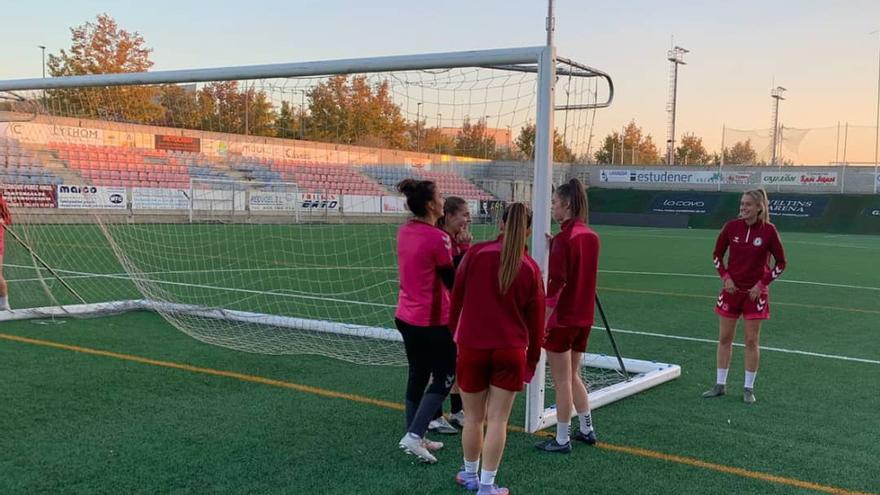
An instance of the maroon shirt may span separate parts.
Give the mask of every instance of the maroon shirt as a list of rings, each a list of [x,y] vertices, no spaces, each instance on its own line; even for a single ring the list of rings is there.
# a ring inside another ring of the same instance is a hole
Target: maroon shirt
[[[739,289],[748,290],[759,282],[765,287],[781,275],[786,265],[784,249],[778,232],[774,225],[759,220],[750,226],[742,219],[735,219],[725,224],[717,239],[713,255],[715,267],[722,278],[730,277]],[[768,264],[771,253],[775,261],[775,266],[771,269]],[[723,257],[729,249],[726,268]]]
[[[457,272],[451,300],[450,328],[454,331],[455,341],[462,346],[474,349],[496,349],[527,348],[527,364],[529,372],[533,371],[539,359],[544,334],[545,298],[542,276],[539,268],[532,258],[525,253],[519,272],[505,294],[500,293],[499,274],[502,246],[502,239],[476,244],[469,249]]]
[[[589,327],[594,323],[595,301],[600,243],[598,235],[580,219],[570,219],[563,223],[561,232],[554,237],[551,243],[549,262],[547,307],[554,308],[547,328],[564,327]]]

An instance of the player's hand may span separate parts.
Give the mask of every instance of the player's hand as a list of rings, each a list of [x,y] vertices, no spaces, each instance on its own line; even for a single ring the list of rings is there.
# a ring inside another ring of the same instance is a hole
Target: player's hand
[[[761,284],[759,283],[755,285],[748,291],[750,300],[754,301],[759,297],[761,293],[763,288]]]
[[[734,294],[735,293],[737,288],[736,287],[733,281],[730,277],[726,277],[724,280],[723,285],[723,290],[728,293],[730,294]]]
[[[545,233],[545,238],[548,243],[549,243],[552,241],[553,237],[553,235],[548,232],[549,233]]]

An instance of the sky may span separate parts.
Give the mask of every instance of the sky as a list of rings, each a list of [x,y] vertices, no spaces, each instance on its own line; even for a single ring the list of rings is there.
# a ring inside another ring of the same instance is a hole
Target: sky
[[[665,134],[669,66],[665,55],[672,41],[690,50],[679,77],[677,132],[700,135],[710,150],[719,148],[723,126],[739,129],[769,128],[771,124],[771,88],[776,84],[788,88],[781,110],[781,123],[790,128],[836,127],[838,122],[874,127],[876,115],[880,34],[868,34],[880,28],[880,0],[700,0],[557,0],[556,42],[558,54],[609,72],[618,89],[613,107],[597,113],[596,134],[618,129],[633,119],[662,146]],[[51,54],[70,45],[70,29],[106,11],[125,29],[139,31],[153,50],[154,70],[255,64],[540,45],[545,42],[546,0],[450,0],[427,2],[392,0],[355,1],[351,0],[141,1],[44,0],[40,2],[4,2],[0,47],[0,80],[40,76],[40,44]]]

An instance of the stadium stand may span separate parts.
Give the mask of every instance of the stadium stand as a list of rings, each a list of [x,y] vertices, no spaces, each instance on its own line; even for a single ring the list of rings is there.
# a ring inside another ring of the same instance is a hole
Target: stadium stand
[[[40,158],[31,151],[22,146],[18,140],[4,137],[0,137],[0,183],[31,184],[59,184],[63,181],[46,167]]]

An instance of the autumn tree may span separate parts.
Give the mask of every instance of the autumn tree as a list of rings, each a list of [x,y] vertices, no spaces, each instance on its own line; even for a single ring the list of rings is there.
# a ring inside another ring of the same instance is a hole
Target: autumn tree
[[[496,145],[495,138],[487,134],[487,123],[484,117],[480,119],[476,122],[472,124],[467,117],[463,122],[455,140],[455,154],[457,155],[488,159],[493,159],[496,155]]]
[[[693,134],[684,134],[680,140],[680,144],[675,151],[675,164],[682,165],[707,164],[710,162],[710,157],[702,143],[702,138],[697,137]]]
[[[752,146],[749,138],[745,141],[738,141],[730,148],[726,148],[723,150],[724,156],[724,161],[725,165],[744,164],[756,164],[757,153]]]
[[[656,146],[650,134],[645,135],[641,127],[637,126],[633,120],[621,132],[614,132],[607,135],[602,142],[602,146],[595,153],[596,162],[602,164],[642,164],[646,165],[659,164],[661,160]]]
[[[336,75],[318,84],[308,93],[309,105],[309,124],[306,133],[308,139],[349,144],[388,147],[400,149],[405,148],[409,141],[407,137],[407,126],[400,109],[392,100],[389,83],[385,81],[371,86],[365,76]]]
[[[109,14],[100,14],[96,19],[71,29],[71,45],[69,50],[62,49],[58,54],[49,54],[47,66],[52,77],[139,72],[148,71],[153,65],[150,56],[152,49],[147,47],[144,39],[139,33],[121,29]],[[105,88],[85,88],[54,90],[47,92],[48,104],[52,109],[62,109],[65,113],[79,116],[133,122],[152,122],[164,118],[162,109],[157,102],[157,88],[150,86],[124,86]]]
[[[526,160],[533,160],[535,151],[536,128],[534,124],[528,124],[521,129],[519,134],[515,141],[515,146]],[[554,130],[553,149],[554,162],[565,163],[570,163],[575,161],[575,156],[571,149],[565,144],[559,133]]]

